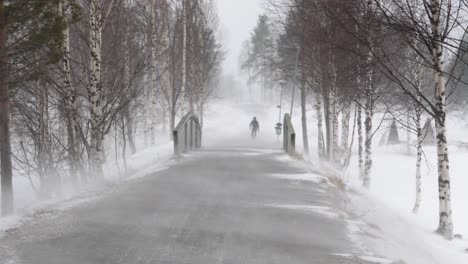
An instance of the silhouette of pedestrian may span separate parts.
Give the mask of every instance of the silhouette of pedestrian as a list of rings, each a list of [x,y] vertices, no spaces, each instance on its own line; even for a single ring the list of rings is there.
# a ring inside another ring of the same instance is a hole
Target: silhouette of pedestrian
[[[250,126],[251,134],[252,138],[255,138],[257,134],[259,131],[259,123],[256,118],[257,117],[253,117],[253,120],[251,121]]]

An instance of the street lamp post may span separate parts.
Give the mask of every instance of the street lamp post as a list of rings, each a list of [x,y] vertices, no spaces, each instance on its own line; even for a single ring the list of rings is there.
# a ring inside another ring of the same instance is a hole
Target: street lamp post
[[[299,56],[300,52],[300,48],[298,47],[297,47],[296,57],[294,74],[292,91],[291,106],[290,111],[290,115],[291,119],[293,115],[293,110],[295,94],[296,86],[297,82],[298,66]]]
[[[282,107],[283,91],[286,84],[287,83],[283,80],[281,80],[279,81],[280,87],[280,101],[278,106],[277,107],[279,110],[279,116],[278,121],[275,127],[275,131],[277,136],[279,141],[279,136],[281,135],[282,131],[282,125],[281,121],[282,115]]]

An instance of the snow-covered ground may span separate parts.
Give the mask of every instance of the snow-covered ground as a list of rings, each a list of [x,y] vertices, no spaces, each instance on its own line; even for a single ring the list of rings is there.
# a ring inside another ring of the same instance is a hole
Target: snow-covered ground
[[[422,204],[418,214],[412,214],[415,197],[415,175],[416,155],[415,150],[408,154],[406,144],[394,146],[377,146],[383,132],[379,131],[375,134],[371,186],[369,190],[362,188],[358,173],[358,166],[355,152],[349,169],[345,172],[338,172],[329,167],[320,165],[316,157],[317,139],[315,114],[311,109],[308,113],[309,125],[309,140],[311,152],[307,159],[311,166],[320,168],[324,174],[341,177],[346,185],[350,199],[348,206],[350,211],[363,220],[350,223],[350,229],[355,235],[357,242],[368,248],[391,258],[396,261],[400,260],[404,263],[419,264],[461,264],[468,263],[468,210],[465,204],[468,199],[468,148],[461,147],[459,142],[468,142],[466,131],[468,124],[460,113],[451,113],[448,118],[448,124],[449,152],[453,216],[455,234],[463,236],[450,242],[433,233],[438,225],[438,188],[436,154],[436,148],[432,146],[423,146],[424,155],[422,169]],[[296,117],[293,121],[296,132],[296,145],[298,150],[302,151],[302,135],[300,119]],[[406,131],[400,130],[400,140],[406,141]],[[382,130],[390,126],[390,120],[382,125]],[[375,123],[380,123],[382,117],[377,115]],[[353,145],[357,144],[356,137]],[[416,140],[413,134],[412,141]],[[295,112],[300,113],[298,108]]]
[[[403,263],[420,264],[442,263],[459,264],[468,263],[468,223],[468,210],[464,204],[468,199],[468,180],[466,176],[468,156],[468,149],[460,148],[458,142],[468,142],[468,136],[465,136],[466,122],[456,113],[449,117],[449,139],[454,143],[449,147],[452,184],[453,217],[455,228],[455,234],[460,234],[464,238],[448,241],[433,233],[438,223],[438,189],[435,147],[424,146],[424,156],[422,172],[423,192],[422,204],[418,214],[411,213],[414,205],[415,193],[415,170],[416,156],[415,151],[408,153],[405,144],[388,147],[379,147],[378,143],[383,132],[376,133],[374,150],[371,188],[367,190],[361,187],[358,175],[356,155],[354,155],[350,168],[345,172],[340,172],[319,164],[316,155],[317,138],[315,114],[311,109],[308,113],[309,126],[308,130],[310,149],[310,155],[307,160],[310,167],[323,172],[323,174],[341,177],[346,185],[350,201],[345,201],[350,213],[354,214],[356,221],[350,221],[349,228],[357,243],[364,248]],[[251,118],[256,115],[260,122],[261,130],[261,140],[272,143],[276,139],[273,128],[278,119],[278,110],[273,106],[219,103],[211,106],[211,114],[218,116],[217,122],[206,125],[205,139],[209,143],[218,143],[216,135],[223,133],[223,139],[227,136],[233,139],[226,143],[230,147],[242,141],[240,137],[248,137],[248,124]],[[302,150],[302,132],[300,120],[300,110],[295,108],[293,114],[293,122],[296,132],[296,147],[300,153]],[[406,131],[400,130],[400,140],[406,140]],[[389,120],[382,125],[383,130],[391,124]],[[382,117],[377,115],[375,122],[380,123]],[[252,147],[259,145],[258,141],[252,141]],[[354,145],[358,144],[355,138]],[[277,144],[277,149],[282,146]]]
[[[468,263],[468,239],[468,211],[464,205],[468,198],[467,186],[468,180],[465,175],[468,152],[452,146],[450,154],[451,168],[453,219],[455,227],[455,234],[462,235],[462,239],[456,238],[452,241],[448,241],[433,233],[438,224],[438,189],[435,147],[425,147],[425,154],[427,161],[423,167],[422,204],[418,214],[411,213],[415,198],[415,156],[406,154],[405,146],[396,146],[391,148],[377,148],[375,152],[371,188],[365,191],[361,186],[358,179],[357,168],[354,161],[353,166],[349,171],[346,181],[350,186],[352,205],[357,214],[362,216],[363,222],[356,225],[359,231],[367,230],[368,236],[361,236],[367,245],[373,245],[373,249],[395,258],[401,258],[408,263],[422,264],[443,263]]]
[[[468,263],[468,209],[464,204],[468,199],[468,178],[466,174],[468,170],[468,149],[459,147],[459,142],[468,142],[468,136],[465,132],[468,124],[459,113],[452,113],[448,118],[449,131],[448,136],[452,143],[449,147],[452,184],[453,220],[456,234],[462,235],[462,239],[456,238],[452,241],[448,241],[433,233],[438,224],[438,191],[436,153],[435,147],[424,146],[422,200],[422,204],[418,214],[412,214],[415,196],[415,174],[416,152],[408,153],[405,144],[389,147],[377,146],[384,131],[377,131],[375,138],[371,186],[369,190],[362,188],[358,175],[358,167],[355,153],[349,169],[345,172],[339,172],[329,167],[319,164],[317,157],[317,134],[315,112],[309,106],[308,117],[308,132],[310,148],[310,154],[307,160],[310,167],[323,172],[323,174],[341,177],[346,185],[350,201],[345,201],[346,205],[358,221],[350,221],[349,228],[355,239],[362,247],[398,262],[414,264],[461,264]],[[263,140],[272,142],[275,138],[273,127],[278,120],[278,109],[273,106],[264,105],[226,104],[212,105],[215,113],[224,118],[219,127],[210,131],[213,138],[220,130],[233,138],[227,145],[235,145],[239,136],[239,130],[245,130],[245,135],[248,135],[248,122],[254,114],[259,118]],[[299,108],[293,108],[293,123],[296,133],[296,149],[302,153],[302,131]],[[406,140],[406,131],[400,129],[400,140]],[[390,126],[391,121],[386,121],[380,126],[383,130]],[[382,116],[377,114],[375,123],[380,124]],[[353,144],[357,145],[357,134]],[[412,141],[416,140],[413,134]],[[281,148],[280,143],[276,147]]]
[[[44,210],[63,210],[79,204],[85,203],[99,198],[110,192],[121,182],[143,177],[150,173],[163,169],[172,164],[173,150],[172,142],[168,141],[166,136],[159,136],[157,144],[137,152],[136,154],[127,156],[127,164],[128,174],[125,178],[122,173],[124,173],[123,162],[119,154],[119,158],[109,157],[108,161],[104,164],[104,172],[105,182],[96,185],[90,184],[83,186],[78,190],[65,181],[62,187],[61,194],[49,199],[39,199],[37,194],[31,186],[30,180],[17,174],[13,179],[13,183],[15,198],[15,214],[7,217],[0,217],[0,237],[4,231],[20,225],[23,221]]]
[[[341,177],[347,186],[349,201],[344,201],[349,213],[353,215],[355,220],[349,222],[349,231],[356,243],[366,250],[388,257],[397,263],[424,264],[440,263],[445,264],[461,264],[468,263],[468,210],[464,204],[468,199],[468,180],[466,176],[468,156],[468,150],[461,147],[455,142],[468,141],[468,136],[465,136],[466,122],[459,116],[449,118],[449,138],[454,143],[450,145],[450,161],[452,184],[453,217],[456,234],[460,234],[464,238],[447,241],[432,232],[437,228],[438,214],[437,177],[435,148],[424,146],[425,158],[423,165],[423,198],[419,214],[411,214],[415,196],[415,153],[406,153],[406,145],[387,147],[374,146],[372,178],[370,190],[362,189],[357,174],[357,163],[354,156],[350,168],[344,173],[340,173],[318,163],[316,156],[316,122],[313,111],[309,111],[309,138],[311,154],[307,159],[308,166],[316,172],[322,171],[324,175],[330,175]],[[208,147],[268,148],[281,149],[281,143],[275,134],[274,127],[278,120],[278,109],[273,106],[242,103],[228,103],[221,101],[208,105],[204,122],[203,146]],[[18,211],[14,216],[0,219],[0,230],[17,225],[21,220],[46,206],[53,206],[60,209],[103,196],[103,189],[86,189],[78,193],[70,193],[62,198],[38,202],[26,178],[15,177],[15,191]],[[166,141],[138,153],[128,158],[129,178],[140,177],[171,164],[172,145]],[[112,190],[112,185],[121,180],[117,163],[123,170],[121,160],[117,162],[109,161],[106,165],[106,177]],[[295,126],[298,152],[302,150],[302,132],[298,109],[294,109],[293,122]],[[254,115],[260,122],[260,136],[255,140],[250,140],[249,123]],[[322,180],[319,175],[312,180]],[[406,139],[403,132],[399,137]],[[375,142],[380,141],[377,135]],[[272,175],[277,178],[283,175]],[[381,263],[389,263],[382,259]]]

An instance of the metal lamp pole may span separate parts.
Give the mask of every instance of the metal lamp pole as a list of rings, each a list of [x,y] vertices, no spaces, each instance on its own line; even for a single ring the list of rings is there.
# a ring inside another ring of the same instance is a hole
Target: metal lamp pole
[[[291,119],[293,115],[294,98],[295,96],[296,85],[297,81],[298,63],[300,51],[300,49],[301,48],[297,47],[296,57],[295,66],[293,82],[292,95],[291,103],[290,114]]]
[[[282,104],[283,94],[283,90],[285,85],[285,81],[281,80],[280,83],[281,88],[280,93],[280,104],[278,105],[279,111],[279,118],[278,123],[281,123],[282,111]]]

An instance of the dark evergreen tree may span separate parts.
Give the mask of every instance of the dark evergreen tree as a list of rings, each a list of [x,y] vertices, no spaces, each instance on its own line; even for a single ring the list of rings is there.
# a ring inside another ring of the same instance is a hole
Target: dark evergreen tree
[[[28,80],[37,79],[39,75],[43,74],[47,65],[58,63],[63,55],[63,32],[67,25],[66,21],[59,12],[60,0],[45,1],[31,0],[1,0],[0,5],[0,73],[0,143],[2,202],[2,215],[7,215],[13,213],[13,194],[11,152],[10,131],[10,103],[12,94],[16,93],[21,87],[20,83]],[[77,10],[75,4],[68,0],[61,3],[66,2],[74,7],[73,10]]]
[[[272,87],[273,68],[276,52],[275,50],[274,39],[270,26],[268,17],[265,15],[261,15],[255,28],[251,36],[248,54],[246,60],[242,62],[242,69],[248,71],[249,73],[250,82],[260,83],[262,90],[262,99],[266,98],[267,89]]]

